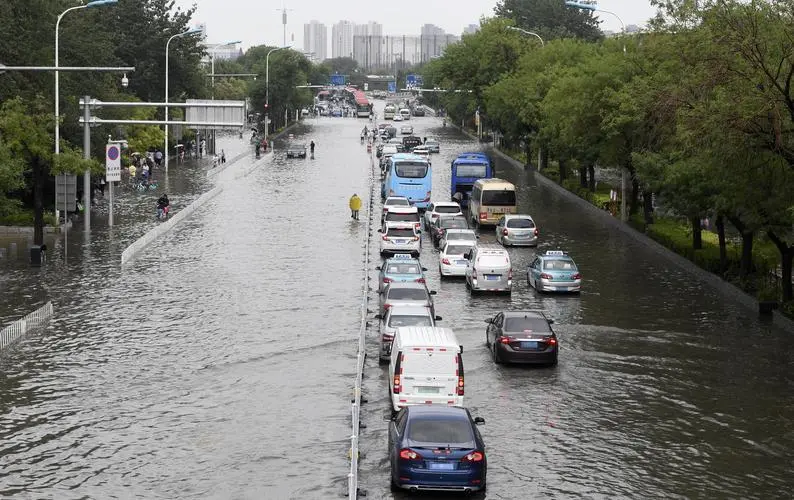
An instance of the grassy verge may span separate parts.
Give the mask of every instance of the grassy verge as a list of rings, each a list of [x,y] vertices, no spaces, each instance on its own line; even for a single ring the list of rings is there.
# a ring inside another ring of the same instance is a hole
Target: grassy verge
[[[0,226],[32,227],[34,224],[34,214],[32,210],[20,210],[20,211],[2,216],[0,216]],[[56,222],[54,214],[50,212],[44,212],[44,222],[45,226],[55,226]]]
[[[721,270],[719,250],[718,234],[708,231],[702,231],[702,249],[695,250],[692,246],[692,230],[690,224],[686,221],[668,218],[655,218],[654,224],[646,225],[641,214],[629,219],[629,225],[636,230],[645,234],[662,245],[691,261],[703,269],[719,276],[761,301],[780,301],[781,295],[780,280],[771,273],[779,264],[779,252],[771,242],[759,237],[754,243],[752,269],[750,275],[744,278],[739,277],[741,246],[738,242],[728,242],[726,268]],[[598,208],[611,211],[613,215],[619,216],[619,206],[615,203],[610,203],[610,191],[616,188],[608,183],[600,182],[595,192],[580,186],[578,177],[570,177],[560,183],[559,164],[551,162],[549,166],[540,173]],[[780,305],[780,309],[783,314],[794,319],[794,301]],[[525,164],[526,156],[518,151],[502,150],[505,154]]]

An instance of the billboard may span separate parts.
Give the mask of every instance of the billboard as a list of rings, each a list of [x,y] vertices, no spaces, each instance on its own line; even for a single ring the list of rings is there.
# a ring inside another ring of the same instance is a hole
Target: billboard
[[[192,104],[211,104],[214,106],[192,106],[186,108],[186,121],[193,122],[236,123],[236,127],[242,127],[246,121],[245,110],[245,101],[227,100],[205,100],[187,99],[185,103]],[[221,127],[208,126],[207,129],[217,129]]]
[[[389,82],[388,83],[388,92],[392,93],[396,93],[397,86],[395,81],[391,81]]]
[[[330,76],[330,84],[334,86],[344,86],[345,84],[345,75],[344,75],[335,74]]]

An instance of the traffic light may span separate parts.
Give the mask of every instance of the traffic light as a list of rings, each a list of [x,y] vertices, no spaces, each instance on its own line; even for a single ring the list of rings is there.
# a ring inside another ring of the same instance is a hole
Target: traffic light
[[[265,103],[267,104],[264,104],[264,110],[266,114],[269,110],[269,104]]]

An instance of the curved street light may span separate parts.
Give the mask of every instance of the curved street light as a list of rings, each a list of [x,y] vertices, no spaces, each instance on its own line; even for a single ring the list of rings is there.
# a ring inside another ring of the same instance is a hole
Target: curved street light
[[[191,28],[181,33],[175,34],[169,38],[166,45],[165,64],[165,120],[166,124],[164,126],[165,134],[163,156],[164,154],[165,167],[166,173],[168,170],[168,159],[169,155],[168,144],[168,138],[169,128],[168,124],[169,116],[169,109],[168,105],[169,101],[169,94],[168,90],[169,84],[169,47],[171,42],[174,38],[200,33],[204,31],[199,28]]]
[[[534,36],[540,40],[542,46],[545,47],[545,44],[543,39],[537,33],[526,30],[513,26],[508,26],[507,29],[508,29],[520,32],[526,35]]]

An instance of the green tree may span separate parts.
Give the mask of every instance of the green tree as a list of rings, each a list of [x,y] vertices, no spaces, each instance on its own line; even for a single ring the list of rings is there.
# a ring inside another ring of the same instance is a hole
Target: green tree
[[[500,0],[494,10],[497,16],[513,20],[516,26],[539,33],[544,39],[549,40],[556,38],[567,38],[574,37],[590,41],[595,41],[603,38],[598,19],[589,11],[567,7],[562,0]]]

